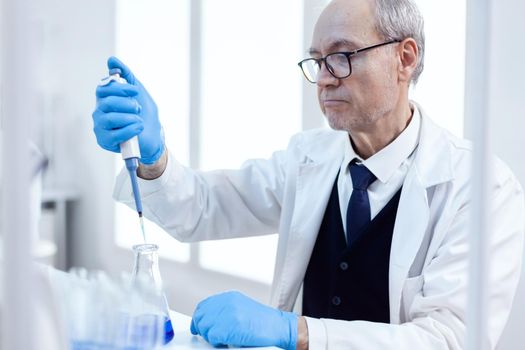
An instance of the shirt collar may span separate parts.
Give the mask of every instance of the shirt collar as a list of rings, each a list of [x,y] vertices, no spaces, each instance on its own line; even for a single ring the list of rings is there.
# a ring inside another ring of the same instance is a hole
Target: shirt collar
[[[349,138],[347,144],[345,151],[345,156],[343,161],[342,168],[346,171],[350,162],[354,159],[359,163],[363,163],[382,183],[386,183],[403,162],[411,155],[418,145],[419,139],[419,133],[421,121],[421,116],[417,106],[413,106],[413,115],[409,124],[401,134],[388,145],[368,159],[364,160],[355,152]]]

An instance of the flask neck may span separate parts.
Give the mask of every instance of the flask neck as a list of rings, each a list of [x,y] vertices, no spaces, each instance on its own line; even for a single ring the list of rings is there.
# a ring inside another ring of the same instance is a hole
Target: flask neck
[[[132,274],[132,281],[146,283],[151,286],[155,286],[158,290],[162,289],[162,281],[161,279],[158,261],[158,246],[154,244],[141,244],[133,246],[134,256],[135,254],[134,262],[134,266]]]

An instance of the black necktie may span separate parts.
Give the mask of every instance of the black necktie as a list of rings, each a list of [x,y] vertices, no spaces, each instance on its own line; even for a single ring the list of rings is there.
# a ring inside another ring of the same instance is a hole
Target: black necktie
[[[348,204],[346,225],[347,245],[350,247],[370,223],[371,215],[370,205],[367,190],[370,184],[375,181],[376,177],[364,166],[352,162],[350,165],[350,172],[353,185],[353,190]]]

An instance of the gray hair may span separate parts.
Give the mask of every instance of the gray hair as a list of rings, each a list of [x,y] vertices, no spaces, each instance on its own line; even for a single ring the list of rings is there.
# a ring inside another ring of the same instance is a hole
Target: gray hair
[[[376,30],[387,40],[403,40],[407,38],[412,38],[416,41],[419,53],[417,65],[411,78],[412,83],[415,85],[424,67],[425,36],[424,33],[424,22],[417,6],[413,0],[375,0],[376,4]]]

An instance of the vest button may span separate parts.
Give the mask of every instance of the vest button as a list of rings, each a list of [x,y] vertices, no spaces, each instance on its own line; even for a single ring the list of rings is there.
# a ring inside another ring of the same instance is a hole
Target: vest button
[[[341,262],[339,266],[341,267],[339,268],[343,271],[346,271],[348,268],[349,267],[347,262]]]
[[[335,306],[339,306],[341,303],[341,298],[337,296],[334,296],[332,299],[332,304]]]

